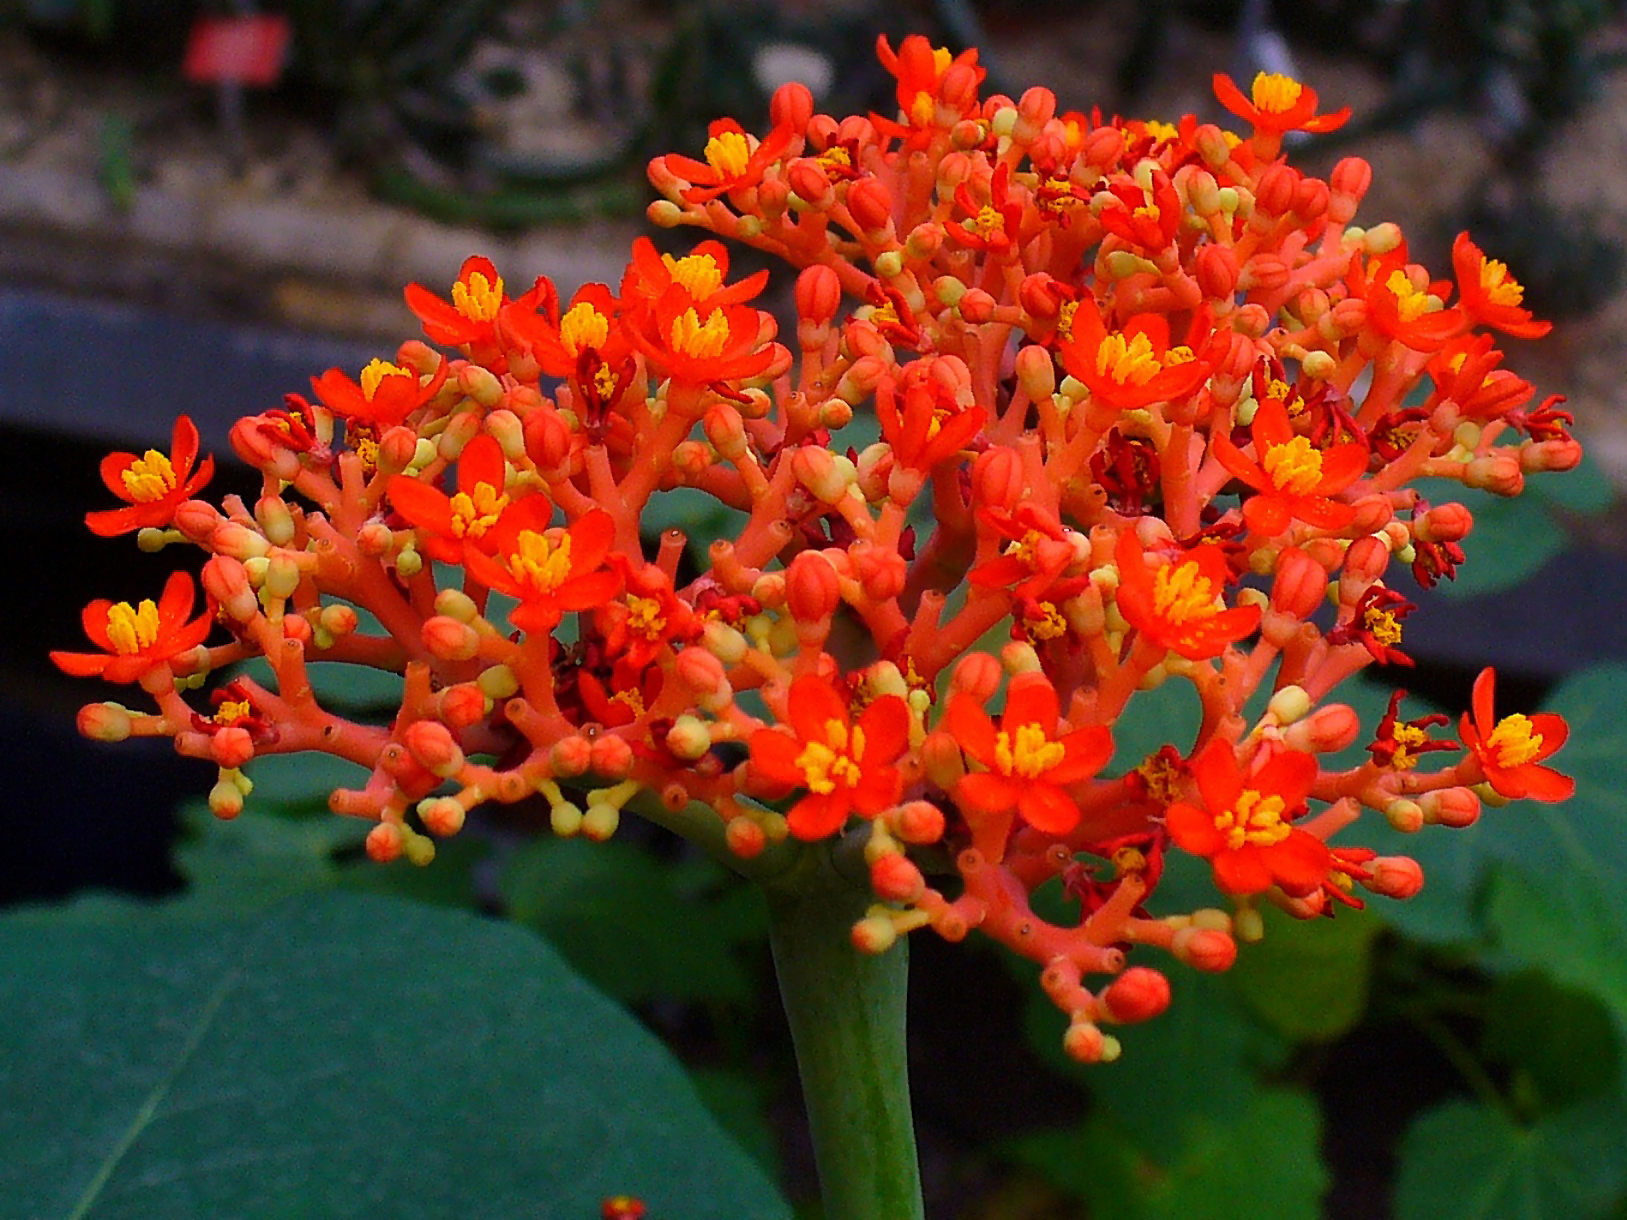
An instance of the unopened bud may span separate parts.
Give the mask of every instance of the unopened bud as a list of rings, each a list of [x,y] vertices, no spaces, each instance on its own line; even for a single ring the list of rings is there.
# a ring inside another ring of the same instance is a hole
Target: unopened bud
[[[248,731],[240,726],[233,725],[218,729],[212,735],[210,741],[211,758],[219,766],[228,770],[234,770],[241,767],[254,757],[254,742]]]
[[[416,762],[437,777],[448,778],[464,767],[465,759],[462,751],[445,725],[433,720],[418,720],[408,727],[404,735],[405,745]]]
[[[590,804],[583,816],[580,828],[582,835],[593,842],[604,842],[611,838],[619,827],[620,811],[616,805],[601,801]]]
[[[788,129],[796,135],[801,135],[806,131],[813,116],[814,99],[811,90],[800,82],[787,82],[776,89],[771,97],[769,110],[771,123],[777,129]]]
[[[258,613],[259,605],[249,582],[247,571],[238,559],[217,554],[205,563],[200,578],[205,590],[233,620],[246,623]]]
[[[459,801],[451,797],[440,797],[423,800],[418,807],[418,815],[425,829],[435,836],[443,838],[457,834],[463,827],[467,812]]]
[[[401,473],[411,466],[416,455],[418,440],[417,434],[409,427],[397,426],[386,430],[380,438],[378,460],[379,469],[388,475]]]
[[[906,803],[898,808],[893,818],[893,830],[897,837],[904,842],[918,845],[935,843],[941,841],[945,828],[945,819],[941,809],[927,801],[918,800]]]
[[[726,844],[734,855],[742,859],[751,859],[760,854],[767,845],[767,837],[762,827],[750,818],[743,816],[736,816],[727,823],[725,834]]]
[[[77,722],[78,731],[88,739],[107,742],[121,742],[128,738],[132,730],[132,717],[126,709],[114,703],[93,703],[82,706],[78,715]]]
[[[893,853],[881,856],[871,864],[870,877],[873,891],[881,900],[907,903],[917,901],[925,891],[925,881],[920,869],[903,854]]]
[[[421,632],[424,645],[438,659],[448,661],[468,661],[479,654],[480,636],[472,627],[447,615],[435,615],[424,622]]]
[[[866,237],[878,237],[890,227],[893,202],[890,191],[882,180],[873,176],[857,178],[848,185],[846,199],[847,207]]]
[[[213,785],[208,796],[208,801],[211,812],[219,819],[230,820],[236,817],[242,812],[244,805],[244,795],[240,787],[229,779],[223,778]]]
[[[554,775],[566,778],[572,778],[587,772],[591,759],[591,743],[579,734],[572,734],[556,741],[550,749],[549,756],[550,768]]]
[[[1136,966],[1128,969],[1104,989],[1099,998],[1103,1017],[1115,1023],[1126,1024],[1142,1022],[1157,1016],[1168,1008],[1171,998],[1171,990],[1167,978],[1157,970],[1148,967]]]
[[[978,506],[1009,510],[1015,507],[1025,489],[1026,481],[1020,457],[1015,450],[1002,446],[988,449],[974,460],[971,477],[974,501]]]
[[[554,834],[562,838],[572,838],[583,830],[584,813],[575,803],[562,801],[553,805],[550,810],[550,826]]]
[[[1031,344],[1019,350],[1015,362],[1015,371],[1020,385],[1030,400],[1038,402],[1048,400],[1055,394],[1057,381],[1055,362],[1050,352],[1040,344]]]
[[[1481,811],[1481,799],[1471,788],[1458,786],[1438,790],[1423,794],[1419,799],[1427,822],[1457,828],[1469,826],[1479,819]]]
[[[795,292],[796,311],[801,321],[828,324],[833,320],[840,306],[842,293],[839,278],[833,269],[824,264],[814,264],[803,270],[797,277]]]
[[[1424,884],[1424,873],[1419,863],[1409,856],[1377,857],[1368,866],[1372,876],[1362,884],[1371,892],[1395,899],[1406,900],[1416,895]]]
[[[860,952],[873,955],[883,953],[897,941],[897,931],[892,921],[884,915],[879,914],[866,917],[854,924],[851,933],[852,945]]]
[[[1230,969],[1236,959],[1237,947],[1233,936],[1222,930],[1196,926],[1192,926],[1179,930],[1172,939],[1171,950],[1178,960],[1197,969],[1212,973],[1223,972]],[[1259,914],[1249,909],[1238,916],[1251,912],[1257,918]],[[1239,926],[1237,934],[1242,935],[1244,931]]]
[[[1388,803],[1383,810],[1384,816],[1392,828],[1401,833],[1408,834],[1419,832],[1425,823],[1425,816],[1422,808],[1418,802],[1408,799],[1396,799]]]
[[[437,713],[444,724],[456,729],[468,728],[484,719],[488,711],[487,696],[474,683],[458,683],[441,691],[436,701]]]
[[[1302,620],[1309,619],[1317,610],[1326,594],[1328,582],[1326,570],[1303,550],[1291,547],[1280,553],[1276,568],[1276,576],[1271,593],[1271,606],[1280,612]]]
[[[398,859],[403,853],[405,838],[402,827],[394,822],[381,822],[368,833],[365,844],[367,855],[376,863],[384,864]]]
[[[594,773],[612,780],[622,780],[631,770],[634,759],[632,748],[625,739],[615,734],[605,733],[593,740],[590,756],[590,768]]]
[[[969,654],[956,665],[951,678],[951,692],[968,694],[980,703],[985,703],[991,698],[1001,681],[1002,669],[998,661],[986,653],[979,652]]]
[[[501,381],[489,370],[482,366],[471,362],[465,364],[459,369],[456,380],[459,389],[482,406],[489,409],[496,407],[503,397],[503,387]],[[464,437],[464,444],[472,437]]]

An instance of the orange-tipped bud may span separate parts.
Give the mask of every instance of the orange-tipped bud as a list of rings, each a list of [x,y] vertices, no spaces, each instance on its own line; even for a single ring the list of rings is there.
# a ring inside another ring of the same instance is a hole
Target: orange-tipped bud
[[[1284,735],[1285,744],[1293,749],[1318,753],[1334,752],[1345,748],[1354,742],[1361,732],[1360,720],[1353,708],[1343,704],[1329,704],[1318,708],[1286,729]]]
[[[988,653],[976,652],[966,656],[957,664],[951,678],[951,693],[968,693],[980,703],[985,703],[992,697],[1002,678],[1002,668],[998,660]]]
[[[885,916],[880,914],[867,917],[854,924],[850,936],[854,948],[860,952],[872,955],[879,954],[892,947],[897,939],[897,930],[892,921]]]
[[[734,405],[726,402],[718,402],[708,409],[703,419],[703,427],[708,439],[721,455],[732,460],[738,460],[745,455],[747,446],[744,422],[740,412]]]
[[[1572,438],[1554,439],[1528,442],[1519,449],[1519,460],[1522,471],[1527,473],[1572,471],[1580,462],[1583,454],[1581,443]]]
[[[1295,170],[1280,162],[1265,169],[1255,186],[1255,215],[1263,213],[1272,217],[1284,215],[1291,210],[1301,175]]]
[[[1230,301],[1236,292],[1240,275],[1240,268],[1235,254],[1230,248],[1211,243],[1200,246],[1195,259],[1195,277],[1205,297],[1214,300]]]
[[[573,778],[587,772],[591,761],[591,744],[587,738],[579,734],[572,734],[557,740],[549,750],[549,765],[554,775],[565,778]]]
[[[864,177],[855,180],[848,185],[846,200],[847,206],[855,221],[866,235],[878,235],[885,232],[891,224],[893,201],[890,191],[880,179],[873,177]]]
[[[1092,1023],[1080,1021],[1070,1025],[1063,1037],[1063,1049],[1069,1057],[1080,1063],[1093,1064],[1110,1060],[1117,1055],[1108,1053],[1111,1046],[1115,1052],[1118,1046],[1117,1040],[1107,1038],[1097,1026]]]
[[[1090,166],[1100,170],[1106,170],[1115,166],[1123,155],[1124,147],[1123,133],[1117,124],[1098,127],[1085,136],[1080,149],[1080,159]]]
[[[1179,961],[1205,972],[1217,973],[1229,970],[1235,961],[1237,952],[1236,942],[1228,932],[1213,928],[1194,926],[1179,930],[1172,939],[1171,950]]]
[[[465,761],[463,752],[445,725],[433,720],[419,720],[409,726],[404,735],[404,741],[414,760],[426,770],[437,777],[446,778],[454,774],[463,767]]]
[[[873,891],[881,900],[907,903],[915,901],[921,897],[925,889],[925,881],[920,869],[904,855],[899,853],[890,853],[880,857],[870,867],[870,878]]]
[[[467,728],[479,722],[485,717],[487,709],[486,696],[475,683],[460,683],[448,687],[439,694],[436,705],[439,716],[445,724],[458,729]]]
[[[443,838],[457,834],[463,827],[467,812],[459,801],[451,797],[427,799],[418,806],[418,815],[425,829],[435,836]]]
[[[962,317],[966,322],[976,325],[984,324],[992,320],[996,302],[988,292],[978,288],[971,288],[962,295],[959,302],[959,310]]]
[[[1372,875],[1370,879],[1363,882],[1364,887],[1373,893],[1399,900],[1408,900],[1420,891],[1424,883],[1424,873],[1418,862],[1409,856],[1376,857],[1368,866]]]
[[[570,428],[557,411],[542,409],[529,414],[523,426],[526,452],[539,469],[549,471],[558,469],[569,455],[572,437]]]
[[[920,758],[924,773],[931,782],[946,790],[951,789],[966,773],[965,763],[958,741],[946,730],[937,730],[927,735],[920,748]]]
[[[222,820],[231,820],[237,817],[244,809],[244,794],[241,787],[232,778],[221,778],[211,789],[208,795],[209,808],[216,817]]]
[[[1416,833],[1421,830],[1425,823],[1425,817],[1422,807],[1418,802],[1408,799],[1397,799],[1389,802],[1383,809],[1384,815],[1390,826],[1399,833],[1408,834]]]
[[[271,546],[260,533],[232,521],[223,521],[214,530],[210,539],[210,546],[219,554],[239,560],[246,560],[265,557]]]
[[[1012,133],[1013,141],[1023,145],[1030,145],[1045,126],[1055,115],[1057,102],[1054,92],[1049,88],[1034,86],[1025,91],[1017,104],[1018,122]]]
[[[1000,446],[992,447],[979,455],[973,464],[971,478],[974,502],[980,507],[1013,509],[1023,494],[1026,486],[1026,479],[1020,456],[1013,448]]]
[[[259,605],[248,579],[247,571],[238,559],[217,554],[204,564],[200,578],[206,592],[234,621],[247,622],[258,613]]]
[[[1019,350],[1014,364],[1018,382],[1031,401],[1046,401],[1054,395],[1057,383],[1055,362],[1049,351],[1041,345],[1031,344]]]
[[[788,129],[797,135],[806,131],[814,113],[814,101],[812,93],[807,86],[798,82],[787,82],[776,89],[770,100],[770,119],[773,127]]]
[[[1160,1015],[1170,1005],[1171,991],[1167,978],[1157,970],[1148,967],[1136,966],[1127,970],[1104,989],[1099,998],[1102,1015],[1106,1020],[1121,1024],[1139,1023]]]
[[[907,843],[921,845],[939,842],[944,834],[945,820],[941,809],[928,801],[910,801],[899,807],[893,817],[892,828],[897,838]]]
[[[816,159],[803,157],[792,161],[787,172],[787,182],[791,190],[816,211],[825,211],[835,203],[835,195],[829,178],[823,166]]]
[[[1320,607],[1327,592],[1328,579],[1326,571],[1303,550],[1290,547],[1282,552],[1278,558],[1276,576],[1271,593],[1271,606],[1280,612],[1301,620],[1309,619]]]
[[[212,505],[200,500],[188,500],[179,505],[172,520],[172,525],[190,540],[199,544],[206,545],[223,518],[219,511]]]
[[[1519,458],[1509,453],[1498,452],[1471,460],[1464,468],[1464,485],[1489,491],[1495,494],[1507,497],[1518,495],[1523,489],[1524,477]]]
[[[1288,282],[1291,272],[1288,263],[1279,256],[1268,252],[1261,252],[1252,257],[1239,273],[1238,286],[1246,290],[1274,293],[1283,288]]]
[[[109,703],[92,703],[83,706],[78,714],[77,721],[78,732],[88,739],[107,742],[121,742],[128,738],[132,730],[132,718],[129,712],[121,706]]]
[[[378,468],[387,475],[397,474],[406,470],[415,457],[418,438],[414,430],[404,426],[396,426],[385,431],[379,442]]]
[[[924,261],[931,260],[941,247],[944,239],[944,232],[941,224],[929,221],[917,225],[907,236],[905,244],[905,254],[910,259]]]
[[[1346,553],[1342,584],[1346,581],[1358,587],[1357,596],[1375,581],[1384,575],[1390,559],[1390,548],[1385,540],[1370,536],[1361,538],[1353,542]]]
[[[405,847],[405,835],[402,827],[395,822],[381,822],[368,833],[365,843],[367,854],[372,861],[382,864],[391,862],[401,857]]]
[[[256,519],[269,541],[278,546],[288,546],[293,540],[296,528],[292,513],[286,501],[280,495],[262,496],[256,503],[254,513]]]
[[[841,304],[841,285],[836,272],[827,265],[815,264],[804,269],[797,277],[795,288],[795,306],[800,321],[827,324],[833,320]]]
[[[723,663],[715,656],[703,649],[685,648],[678,653],[676,661],[676,675],[700,697],[716,693],[725,686],[727,681]]]
[[[1331,194],[1328,217],[1336,223],[1347,223],[1354,215],[1361,201],[1371,186],[1373,174],[1371,166],[1365,159],[1358,157],[1347,157],[1337,163],[1327,179]]]
[[[304,617],[296,615],[286,615],[282,621],[283,635],[285,639],[296,641],[302,645],[308,645],[313,637],[313,631],[311,625]]]
[[[1320,180],[1312,177],[1303,177],[1295,190],[1292,211],[1297,218],[1306,221],[1314,221],[1328,211],[1331,195],[1328,186]]]
[[[1472,788],[1458,786],[1442,789],[1423,794],[1419,800],[1427,822],[1457,828],[1469,826],[1478,820],[1482,808],[1480,796]]]
[[[1445,503],[1431,508],[1413,523],[1413,533],[1419,541],[1435,543],[1460,541],[1469,534],[1473,526],[1473,516],[1466,507],[1458,503]]]
[[[1358,531],[1371,534],[1375,534],[1384,529],[1393,517],[1393,508],[1388,497],[1382,494],[1373,494],[1355,501],[1356,514],[1349,527],[1353,532]]]
[[[228,769],[240,768],[254,757],[254,744],[251,736],[245,728],[234,725],[220,729],[212,734],[210,741],[211,758],[218,766]]]
[[[823,554],[815,551],[804,551],[794,559],[787,573],[786,584],[787,603],[793,617],[799,622],[811,624],[827,623],[841,601],[838,573]]]
[[[612,780],[624,779],[630,771],[634,761],[632,748],[625,739],[614,734],[604,733],[593,740],[590,755],[590,768],[594,773]]]
[[[734,855],[742,859],[751,859],[760,854],[767,845],[767,837],[762,827],[750,818],[743,816],[736,816],[727,823],[725,834],[726,844]]]
[[[467,661],[479,654],[480,637],[476,631],[465,623],[446,615],[435,615],[424,622],[421,633],[424,646],[438,659],[448,661]]]

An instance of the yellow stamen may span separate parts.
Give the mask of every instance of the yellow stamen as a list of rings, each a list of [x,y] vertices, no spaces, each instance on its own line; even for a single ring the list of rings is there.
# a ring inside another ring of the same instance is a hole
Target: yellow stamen
[[[1285,381],[1278,379],[1272,379],[1267,386],[1267,395],[1268,399],[1286,403],[1292,394],[1292,387]]]
[[[694,359],[706,359],[718,357],[728,344],[731,334],[727,319],[722,309],[714,309],[704,324],[700,322],[697,310],[690,308],[672,322],[670,333],[671,345],[676,353]]]
[[[670,254],[662,254],[662,260],[674,282],[682,285],[696,301],[703,301],[718,291],[722,286],[723,274],[714,258],[706,254],[693,254],[676,260]]]
[[[1143,218],[1156,223],[1161,217],[1160,210],[1156,204],[1148,203],[1135,209],[1132,216]]]
[[[1079,307],[1079,301],[1064,301],[1058,311],[1057,332],[1065,340],[1072,340],[1072,324]],[[1097,357],[1100,358],[1100,350]]]
[[[608,402],[613,399],[619,386],[619,378],[608,365],[599,368],[593,377],[593,384],[599,395],[602,402]]]
[[[856,726],[851,728],[842,721],[833,719],[826,722],[826,742],[809,741],[794,763],[804,774],[806,788],[823,796],[835,790],[838,783],[848,787],[856,786],[863,776],[859,765],[864,753],[864,733]]]
[[[1531,720],[1524,715],[1516,713],[1501,719],[1488,737],[1485,744],[1496,765],[1506,769],[1520,766],[1530,762],[1540,753],[1543,742],[1542,734],[1535,732]]]
[[[1170,759],[1161,751],[1148,756],[1136,769],[1147,785],[1149,797],[1160,804],[1167,804],[1174,800],[1178,794],[1181,777],[1181,771],[1178,763]]]
[[[1003,214],[990,204],[981,208],[976,217],[969,220],[966,224],[968,231],[977,233],[985,238],[996,232],[1004,232],[1005,224]]]
[[[828,167],[851,168],[853,163],[852,155],[847,147],[840,145],[833,145],[824,151],[817,159],[821,164]]]
[[[1097,351],[1096,368],[1098,375],[1107,377],[1121,385],[1142,385],[1154,377],[1163,368],[1145,333],[1138,333],[1128,340],[1120,332],[1106,335]]]
[[[1179,133],[1175,126],[1167,122],[1154,119],[1145,121],[1144,126],[1145,130],[1155,143],[1175,139]]]
[[[451,522],[453,534],[457,537],[480,538],[496,523],[501,513],[510,503],[509,497],[489,483],[477,483],[472,494],[460,492],[451,498]]]
[[[947,47],[935,47],[933,51],[934,75],[941,78],[943,74],[951,65],[953,61],[952,55]]]
[[[1215,826],[1225,834],[1228,848],[1235,851],[1246,845],[1271,846],[1288,837],[1291,831],[1289,823],[1284,820],[1285,804],[1281,797],[1274,794],[1263,794],[1253,789],[1244,789],[1240,794],[1233,809],[1218,814],[1215,819]]]
[[[921,91],[916,94],[909,109],[909,117],[912,123],[918,126],[926,126],[932,122],[936,113],[936,102],[934,97],[930,92]]]
[[[631,596],[628,600],[629,612],[627,622],[628,630],[642,634],[650,638],[658,638],[668,623],[662,612],[661,602],[654,598]]]
[[[116,652],[122,655],[134,655],[151,646],[157,639],[160,624],[157,607],[151,599],[143,599],[137,608],[126,602],[120,602],[110,607],[107,613],[107,634]]]
[[[589,303],[581,302],[571,307],[560,321],[560,341],[567,354],[574,359],[585,349],[597,350],[603,346],[609,335],[609,320]]]
[[[1037,613],[1024,616],[1024,627],[1031,638],[1039,640],[1050,640],[1063,636],[1068,628],[1067,622],[1052,602],[1044,601],[1038,603],[1035,609]]]
[[[1003,729],[997,734],[995,754],[996,770],[1003,775],[1029,779],[1034,779],[1061,763],[1067,752],[1062,744],[1051,741],[1041,725],[1030,723],[1017,726],[1014,741],[1011,734]]]
[[[1286,443],[1269,447],[1262,461],[1262,467],[1276,489],[1296,495],[1304,495],[1313,493],[1322,480],[1322,453],[1313,446],[1307,438],[1296,436]]]
[[[620,702],[632,710],[636,718],[642,718],[647,711],[641,694],[637,689],[627,688],[612,695],[609,702]]]
[[[386,377],[402,376],[413,378],[416,385],[416,377],[409,369],[375,358],[360,373],[359,381],[365,400],[369,402],[373,400],[379,386]]]
[[[516,541],[516,551],[509,560],[510,573],[519,581],[542,594],[552,593],[571,577],[570,553],[572,544],[569,534],[562,534],[553,542],[545,535],[526,530],[520,532]]]
[[[1203,575],[1199,564],[1192,559],[1178,564],[1166,565],[1157,569],[1153,577],[1153,601],[1155,612],[1168,623],[1179,626],[1212,618],[1218,611],[1216,604],[1217,596],[1211,581]]]
[[[1281,114],[1291,109],[1299,101],[1304,87],[1292,78],[1281,74],[1262,72],[1256,75],[1251,88],[1251,98],[1255,107],[1261,111],[1272,114]]]
[[[1368,634],[1382,647],[1392,647],[1399,644],[1403,635],[1403,628],[1401,623],[1391,611],[1374,606],[1367,609],[1363,614],[1364,627]]]
[[[495,319],[502,303],[503,293],[503,282],[500,276],[490,281],[482,272],[474,271],[469,274],[467,281],[459,280],[452,285],[452,302],[458,313],[471,321],[486,322]]]
[[[725,180],[736,178],[743,174],[750,157],[750,148],[743,133],[731,131],[724,131],[708,140],[704,154],[709,165]]]
[[[239,701],[226,701],[220,704],[212,719],[215,723],[223,725],[232,725],[252,715],[252,705],[246,700]]]
[[[1500,261],[1487,259],[1482,263],[1479,277],[1480,283],[1490,303],[1501,306],[1519,306],[1523,299],[1523,286],[1509,274],[1506,265]]]
[[[1430,312],[1432,299],[1429,292],[1417,289],[1403,270],[1394,270],[1385,282],[1385,287],[1395,296],[1399,317],[1404,322],[1411,322],[1426,312]]]
[[[1427,730],[1414,725],[1398,722],[1391,731],[1391,736],[1397,747],[1390,758],[1390,766],[1397,770],[1410,770],[1417,764],[1417,748],[1429,741]]]
[[[175,488],[177,480],[172,464],[164,454],[151,449],[122,472],[121,478],[126,490],[136,503],[149,503],[159,500]]]

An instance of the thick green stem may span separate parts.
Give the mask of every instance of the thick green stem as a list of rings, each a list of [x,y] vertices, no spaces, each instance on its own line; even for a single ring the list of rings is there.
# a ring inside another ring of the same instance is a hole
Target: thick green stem
[[[880,956],[857,952],[850,939],[851,926],[864,915],[870,900],[865,883],[841,877],[824,845],[818,845],[794,872],[767,887],[772,947],[783,1003],[791,1027],[820,1180],[825,1220],[922,1220],[923,1208],[910,1105],[905,1039],[907,975],[906,945],[902,940]]]

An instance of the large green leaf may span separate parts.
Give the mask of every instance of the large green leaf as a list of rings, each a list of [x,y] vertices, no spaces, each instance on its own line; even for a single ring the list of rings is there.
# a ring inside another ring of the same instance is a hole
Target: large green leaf
[[[1131,1220],[1317,1220],[1329,1179],[1318,1152],[1321,1119],[1311,1098],[1288,1090],[1269,1090],[1255,1095],[1244,1108],[1223,1118],[1201,1118],[1177,1155],[1163,1144],[1139,1145],[1104,1116],[1095,1117],[1080,1128],[1042,1133],[1013,1141],[1007,1149],[1018,1159],[1037,1168],[1061,1188],[1090,1202],[1091,1215]]]
[[[1484,1057],[1515,1069],[1514,1095],[1542,1113],[1591,1099],[1618,1087],[1622,1077],[1621,1039],[1607,1007],[1594,996],[1578,989],[1560,986],[1535,969],[1501,978],[1489,1001],[1480,1044]]]
[[[1459,502],[1473,513],[1473,528],[1462,544],[1466,557],[1454,580],[1439,584],[1434,592],[1445,598],[1461,598],[1508,589],[1535,574],[1543,565],[1564,549],[1569,538],[1549,507],[1536,495],[1505,498],[1449,480],[1419,480],[1416,490],[1432,503]]]
[[[597,1215],[602,1198],[624,1192],[642,1197],[662,1220],[790,1216],[770,1184],[705,1113],[682,1070],[630,1016],[595,992],[532,935],[463,913],[370,897],[326,893],[285,902],[252,919],[184,920],[157,914],[139,922],[0,920],[0,1198],[6,1215],[80,1220],[369,1219],[579,1220]]]
[[[1408,1129],[1402,1143],[1395,1207],[1396,1220],[1591,1220],[1608,1214],[1622,1188],[1627,1165],[1622,1144],[1627,1115],[1619,1099],[1613,1096],[1565,1109],[1529,1127],[1518,1126],[1506,1114],[1472,1102],[1450,1101],[1427,1112]]]
[[[695,891],[682,874],[638,848],[616,841],[595,844],[581,839],[542,838],[513,854],[503,871],[499,886],[510,917],[541,932],[577,969],[610,994],[632,1003],[658,997],[742,1003],[752,996],[752,982],[734,952],[734,944],[756,935],[766,938],[766,921],[758,895],[752,908],[756,921],[744,920],[734,892],[741,887],[725,883],[714,893]]]
[[[1268,906],[1263,911],[1267,931],[1262,943],[1244,946],[1229,977],[1247,1006],[1272,1028],[1292,1040],[1331,1042],[1353,1029],[1365,1011],[1372,965],[1372,945],[1383,924],[1367,911],[1340,909],[1334,919],[1295,920]]]
[[[1611,1010],[1619,1029],[1627,1033],[1627,908],[1620,890],[1607,888],[1592,876],[1549,876],[1539,882],[1510,867],[1495,874],[1486,913],[1499,950],[1510,965],[1542,969],[1556,982],[1595,996]]]

